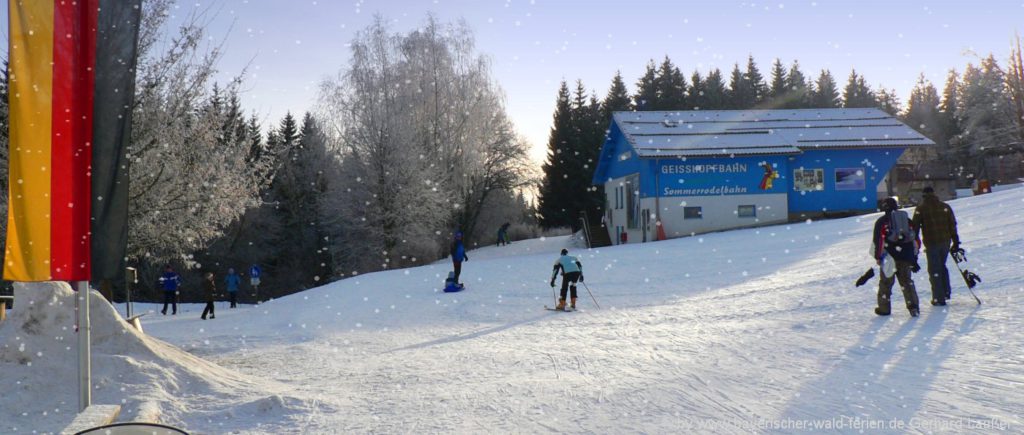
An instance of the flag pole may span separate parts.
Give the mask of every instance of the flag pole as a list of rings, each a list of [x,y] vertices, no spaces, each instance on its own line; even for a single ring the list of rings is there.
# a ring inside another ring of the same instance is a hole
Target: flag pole
[[[89,311],[90,292],[88,281],[77,281],[79,306],[78,313],[78,352],[79,374],[79,407],[81,412],[91,405],[91,351]]]

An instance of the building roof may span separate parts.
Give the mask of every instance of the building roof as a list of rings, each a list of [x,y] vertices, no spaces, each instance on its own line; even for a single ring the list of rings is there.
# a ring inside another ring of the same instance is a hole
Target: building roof
[[[670,157],[704,157],[797,154],[810,149],[831,149],[909,147],[935,145],[932,141],[885,112],[875,108],[678,111],[614,112],[613,121],[641,158]]]

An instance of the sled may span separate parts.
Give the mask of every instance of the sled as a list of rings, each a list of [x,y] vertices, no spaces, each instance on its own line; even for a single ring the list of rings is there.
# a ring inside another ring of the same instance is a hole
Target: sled
[[[465,288],[464,284],[460,284],[458,285],[450,285],[445,287],[443,291],[446,293],[451,293],[463,291]]]

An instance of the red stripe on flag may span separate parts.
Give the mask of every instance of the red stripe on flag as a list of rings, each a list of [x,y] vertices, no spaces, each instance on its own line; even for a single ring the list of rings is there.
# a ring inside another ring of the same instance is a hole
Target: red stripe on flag
[[[81,0],[74,2],[56,1],[54,9],[54,48],[51,165],[51,270],[53,280],[89,280],[91,271],[90,256],[90,224],[91,188],[90,171],[92,152],[92,123],[94,74],[98,5],[96,0]]]

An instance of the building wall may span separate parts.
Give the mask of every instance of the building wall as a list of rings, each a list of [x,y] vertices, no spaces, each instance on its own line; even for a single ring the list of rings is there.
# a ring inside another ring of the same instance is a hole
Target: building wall
[[[627,234],[627,242],[643,241],[642,232],[639,219],[635,224],[636,228],[630,228],[629,221],[630,206],[629,201],[629,191],[634,187],[627,183],[627,179],[639,180],[638,176],[631,174],[626,176],[613,179],[605,183],[605,222],[612,244],[616,245],[623,242],[621,236],[623,232]],[[633,212],[638,213],[640,209],[640,203],[635,203]],[[637,196],[636,200],[641,202],[641,198]]]
[[[790,183],[786,177],[788,161],[785,156],[772,156],[684,159],[679,158],[649,159],[627,158],[624,150],[606,173],[617,175],[605,183],[606,225],[613,244],[622,243],[622,234],[626,233],[627,243],[652,241],[657,239],[657,208],[659,204],[666,237],[672,238],[698,233],[784,222],[788,219],[787,194]],[[740,205],[753,207],[754,216],[740,216],[738,210]],[[700,216],[686,218],[686,207],[700,207]],[[629,201],[632,195],[637,201]]]
[[[667,238],[673,238],[714,231],[771,224],[784,223],[788,221],[787,197],[786,193],[770,194],[711,196],[661,198],[660,203],[662,210],[661,218]],[[739,217],[738,208],[742,205],[754,205],[755,217]],[[703,215],[699,218],[685,218],[685,207],[700,207]],[[655,199],[644,199],[646,205],[653,210]]]
[[[875,210],[878,196],[877,191],[879,184],[904,150],[903,148],[884,149],[824,150],[808,150],[801,154],[789,158],[789,172],[784,175],[790,179],[792,187],[789,191],[789,211],[794,219],[832,214],[866,212]],[[796,179],[796,170],[812,170],[822,170],[822,190],[800,190],[802,183]],[[844,173],[858,169],[863,171],[862,183],[850,182],[837,182],[837,169]]]

